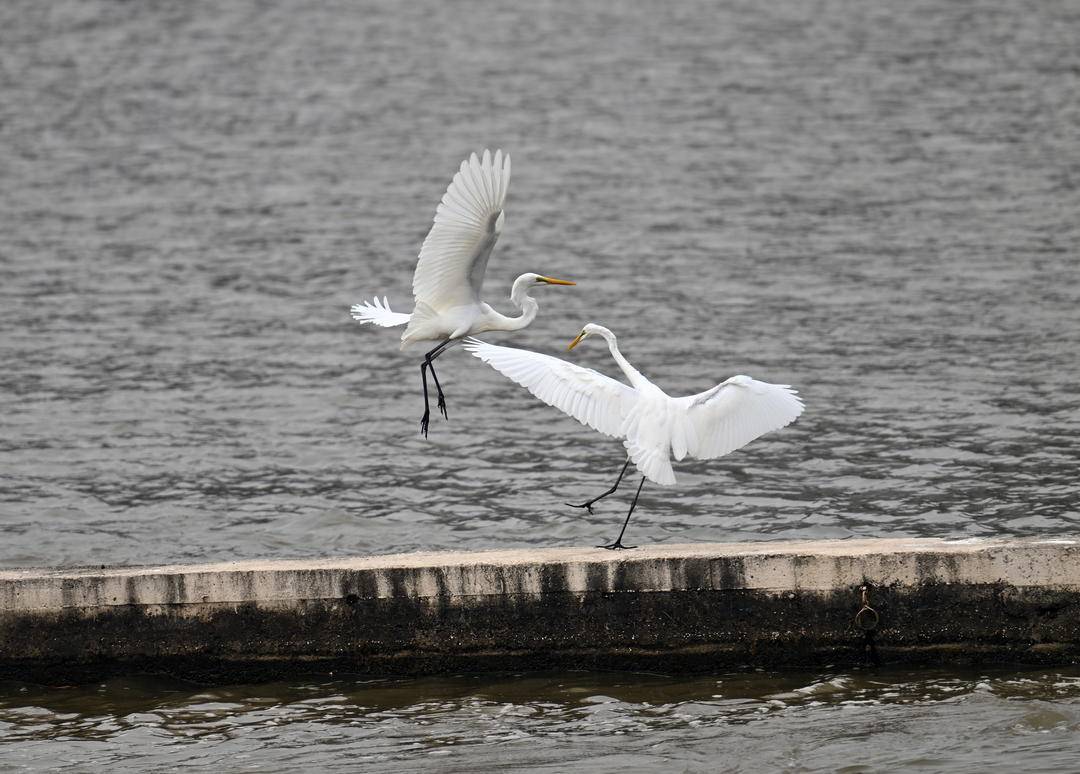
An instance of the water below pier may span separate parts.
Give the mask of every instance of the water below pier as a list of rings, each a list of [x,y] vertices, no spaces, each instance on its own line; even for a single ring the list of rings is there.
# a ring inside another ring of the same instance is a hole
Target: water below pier
[[[1076,669],[951,669],[946,670],[750,671],[687,677],[654,674],[572,672],[429,678],[370,678],[340,675],[214,687],[151,676],[109,679],[88,685],[52,689],[0,681],[0,760],[16,768],[85,771],[84,762],[113,771],[170,770],[184,765],[198,770],[263,771],[316,768],[332,772],[473,771],[496,769],[539,772],[682,771],[855,771],[1063,772],[1073,770],[1080,755],[1080,672]]]

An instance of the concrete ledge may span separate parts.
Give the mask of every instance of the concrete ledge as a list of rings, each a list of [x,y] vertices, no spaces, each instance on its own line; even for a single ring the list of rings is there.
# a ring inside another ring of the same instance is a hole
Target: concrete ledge
[[[538,668],[643,668],[674,671],[756,666],[942,662],[1071,663],[1080,659],[1080,542],[1072,540],[978,540],[951,542],[917,539],[674,545],[621,552],[568,548],[124,568],[0,570],[0,674],[47,681],[137,670],[163,671],[213,679],[237,679],[299,671],[430,672]]]

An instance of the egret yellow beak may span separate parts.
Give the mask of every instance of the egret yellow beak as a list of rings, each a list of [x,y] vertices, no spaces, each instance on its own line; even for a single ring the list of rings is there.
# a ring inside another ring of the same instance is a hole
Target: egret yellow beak
[[[573,281],[564,280],[543,276],[538,276],[537,279],[548,284],[556,285],[573,286],[577,283]]]
[[[585,338],[587,334],[583,331],[568,345],[567,349],[568,351],[572,350]]]

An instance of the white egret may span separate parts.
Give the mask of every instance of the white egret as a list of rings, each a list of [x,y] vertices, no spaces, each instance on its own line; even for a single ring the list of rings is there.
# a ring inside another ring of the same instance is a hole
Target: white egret
[[[355,320],[384,327],[407,326],[401,338],[401,349],[420,341],[436,341],[440,344],[425,354],[421,367],[425,406],[420,431],[427,437],[430,412],[428,397],[427,370],[431,371],[437,391],[438,408],[447,419],[446,402],[432,361],[466,335],[495,331],[514,331],[528,326],[538,313],[538,304],[529,295],[529,288],[541,285],[573,285],[577,283],[532,273],[521,274],[513,283],[509,299],[522,311],[516,318],[503,315],[481,300],[480,294],[489,257],[505,222],[504,206],[510,180],[511,163],[509,154],[485,150],[480,158],[474,153],[461,164],[437,207],[433,225],[422,245],[413,279],[414,308],[411,315],[392,311],[386,297],[351,306],[350,313]]]
[[[599,547],[611,549],[632,548],[621,541],[646,479],[663,486],[676,483],[670,459],[711,459],[724,456],[764,434],[788,425],[803,413],[804,402],[790,386],[765,383],[743,375],[734,376],[704,392],[686,397],[670,397],[635,369],[619,351],[615,335],[605,327],[588,323],[568,347],[569,351],[593,333],[605,339],[612,356],[627,379],[629,386],[594,370],[536,352],[493,345],[470,338],[464,343],[467,350],[543,401],[605,435],[623,439],[628,458],[614,485],[606,493],[574,507],[586,508],[615,491],[631,461],[643,476],[616,541]]]

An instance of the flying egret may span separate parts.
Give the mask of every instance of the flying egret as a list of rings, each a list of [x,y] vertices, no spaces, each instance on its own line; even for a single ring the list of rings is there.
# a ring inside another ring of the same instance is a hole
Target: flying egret
[[[437,408],[448,419],[445,398],[432,361],[464,336],[491,331],[515,331],[528,326],[538,313],[538,304],[529,295],[529,288],[541,285],[573,285],[577,283],[533,273],[522,274],[513,282],[510,299],[522,312],[517,318],[503,315],[481,300],[480,295],[488,260],[504,224],[504,205],[510,180],[511,164],[509,154],[484,150],[481,159],[475,153],[462,162],[438,205],[432,226],[422,245],[413,279],[414,308],[411,315],[392,311],[386,297],[351,306],[350,313],[355,320],[384,327],[407,326],[401,338],[401,349],[421,340],[441,342],[425,355],[421,368],[425,407],[420,430],[427,438],[430,413],[427,376],[429,368],[437,391]]]
[[[593,333],[605,339],[611,354],[630,386],[591,369],[536,352],[494,345],[470,338],[463,345],[471,353],[543,401],[605,435],[622,438],[628,457],[614,485],[606,493],[574,507],[587,508],[616,490],[631,460],[642,477],[617,540],[601,548],[623,549],[622,539],[646,479],[662,486],[675,484],[670,457],[680,460],[688,456],[702,460],[722,457],[764,434],[788,425],[803,413],[804,402],[790,386],[765,383],[739,374],[704,392],[686,397],[670,397],[633,367],[618,349],[615,335],[606,327],[589,323],[569,345],[569,351]]]

